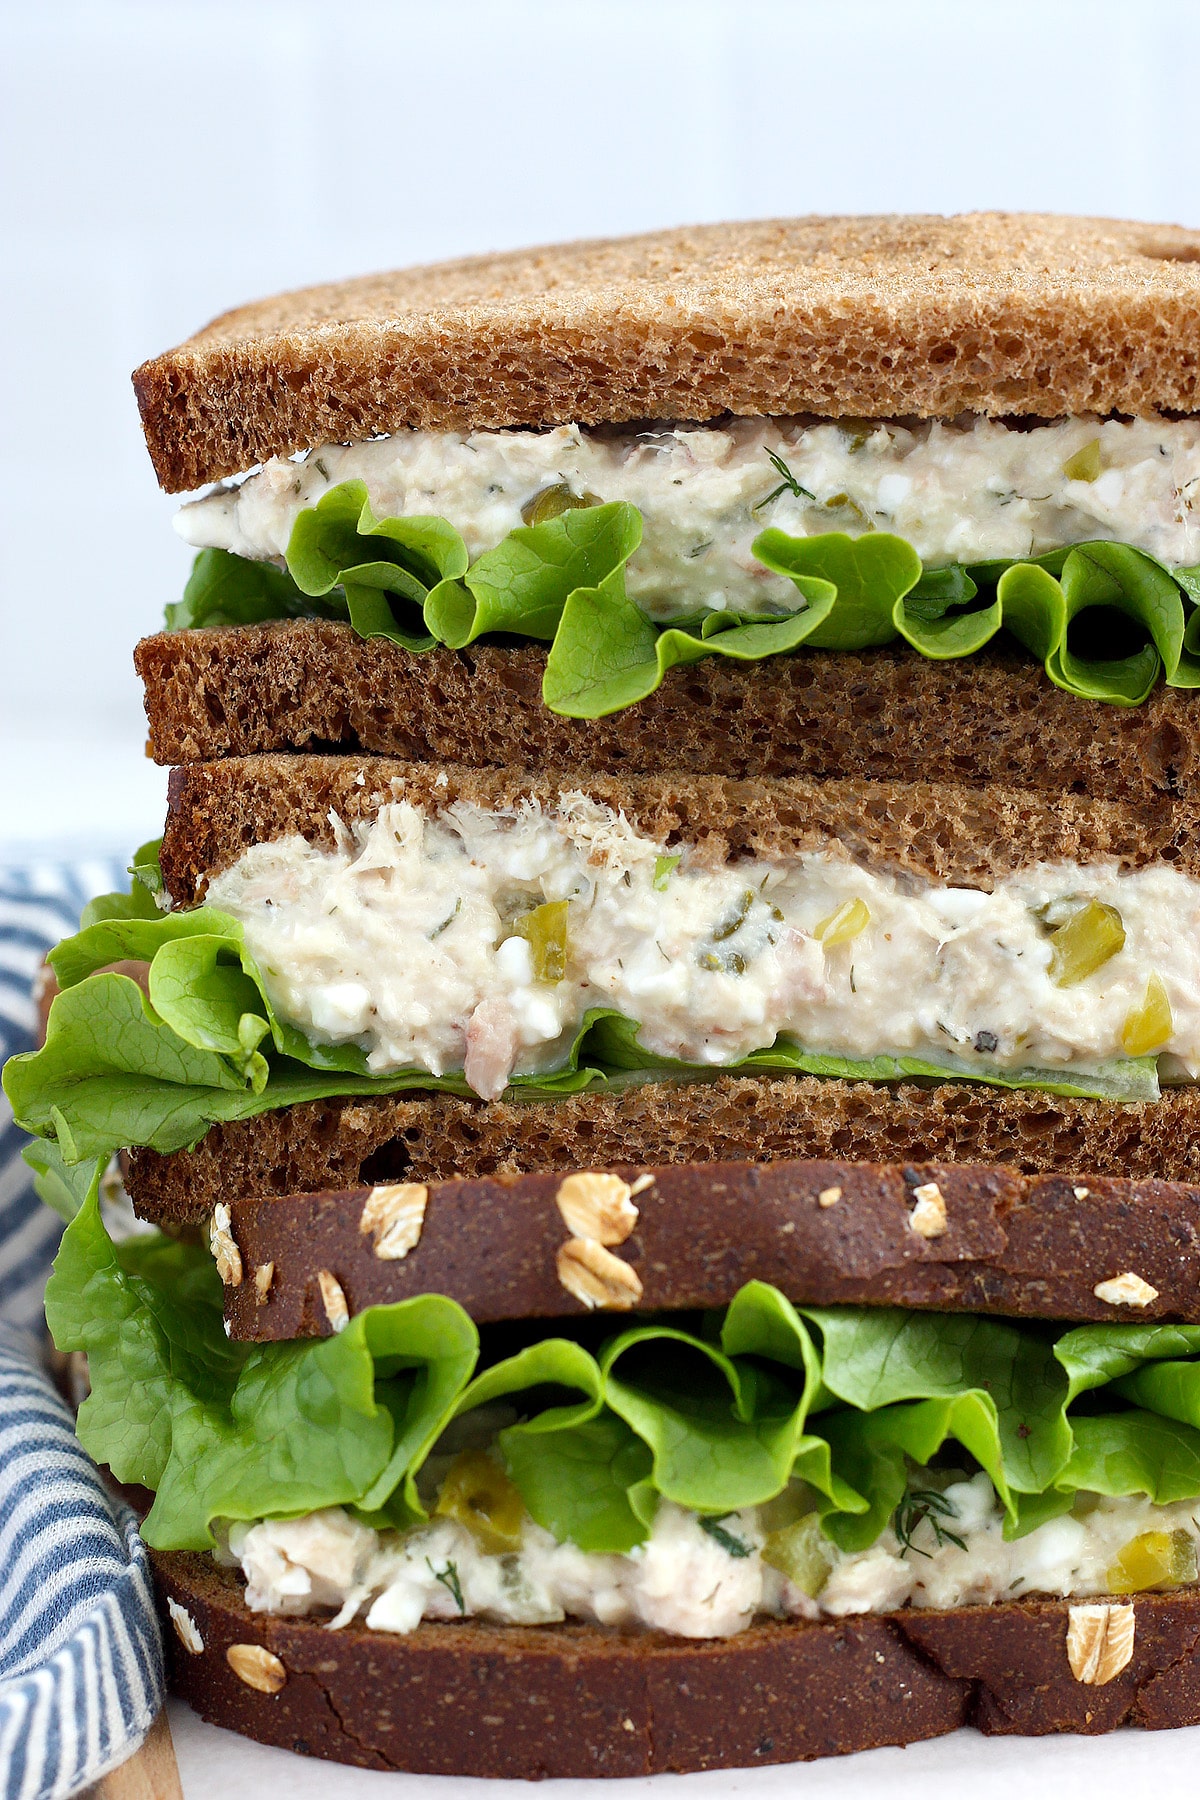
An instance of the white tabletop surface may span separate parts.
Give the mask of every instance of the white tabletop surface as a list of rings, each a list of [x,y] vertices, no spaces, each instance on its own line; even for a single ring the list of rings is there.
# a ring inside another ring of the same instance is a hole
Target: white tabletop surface
[[[867,1800],[929,1800],[954,1788],[974,1800],[1133,1800],[1194,1795],[1200,1778],[1200,1727],[1154,1733],[1130,1730],[1093,1738],[984,1738],[970,1730],[905,1749],[881,1749],[815,1763],[677,1777],[668,1776],[611,1781],[551,1781],[540,1784],[385,1774],[358,1770],[259,1745],[201,1721],[186,1704],[172,1700],[169,1715],[186,1800],[264,1800],[265,1795],[286,1794],[287,1800],[518,1800],[725,1800]]]

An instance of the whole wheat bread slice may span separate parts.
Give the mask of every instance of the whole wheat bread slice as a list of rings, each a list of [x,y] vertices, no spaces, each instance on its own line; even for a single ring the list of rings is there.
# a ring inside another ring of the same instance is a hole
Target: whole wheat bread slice
[[[331,811],[348,823],[371,820],[388,801],[406,800],[435,815],[460,799],[503,812],[533,798],[552,811],[563,792],[580,791],[613,808],[658,842],[686,846],[712,865],[745,856],[782,859],[821,849],[930,880],[988,887],[996,877],[1046,860],[1096,861],[1112,857],[1128,868],[1163,862],[1200,874],[1200,809],[1186,802],[1132,805],[1069,794],[1050,796],[1011,788],[785,777],[734,780],[719,776],[586,774],[577,769],[527,771],[404,763],[393,759],[301,754],[233,758],[175,768],[169,777],[169,809],[162,846],[162,869],[167,890],[177,904],[190,905],[202,898],[208,879],[231,865],[252,844],[296,834],[328,848],[335,842]]]
[[[814,1078],[728,1075],[689,1082],[654,1082],[616,1091],[589,1092],[545,1102],[481,1102],[448,1096],[377,1095],[310,1102],[231,1124],[214,1125],[193,1150],[163,1155],[143,1148],[128,1153],[126,1186],[141,1217],[173,1226],[203,1222],[215,1204],[392,1182],[488,1177],[533,1172],[726,1161],[791,1159],[846,1162],[1003,1164],[1023,1174],[1060,1174],[1085,1187],[1097,1176],[1200,1185],[1200,1089],[1167,1089],[1160,1101],[1119,1104],[957,1083],[881,1085]],[[1135,1268],[1141,1216],[1130,1211],[1130,1266]]]
[[[363,1767],[463,1777],[552,1778],[619,1777],[797,1761],[937,1737],[970,1723],[988,1735],[1108,1732],[1126,1723],[1156,1729],[1200,1722],[1200,1594],[1190,1590],[1124,1598],[1133,1610],[1133,1648],[1128,1664],[1102,1685],[1075,1679],[1067,1653],[1069,1600],[1030,1600],[936,1612],[917,1609],[813,1622],[763,1620],[728,1640],[689,1641],[654,1632],[622,1633],[584,1624],[517,1628],[478,1622],[426,1623],[404,1636],[376,1632],[356,1623],[330,1634],[321,1620],[250,1613],[236,1575],[198,1554],[151,1552],[172,1686],[203,1718],[268,1744]],[[186,1614],[195,1635],[185,1648],[183,1632],[167,1602]]]
[[[1137,1318],[1200,1321],[1200,1188],[1171,1183],[1108,1178],[1024,1177],[1008,1168],[975,1165],[776,1161],[621,1167],[615,1172],[636,1188],[637,1218],[615,1254],[637,1279],[611,1291],[624,1310],[657,1311],[722,1307],[751,1279],[770,1282],[797,1304],[894,1306],[1076,1321]],[[562,1171],[233,1201],[228,1230],[238,1254],[223,1257],[226,1322],[232,1338],[260,1341],[332,1334],[341,1315],[326,1302],[332,1276],[351,1316],[372,1306],[437,1292],[458,1301],[476,1322],[579,1316],[588,1311],[563,1248],[572,1234],[557,1200],[565,1180]],[[1155,1297],[1134,1310],[1105,1284],[1133,1273],[1149,1286]],[[929,1237],[913,1227],[917,1195],[935,1207],[934,1192],[944,1208],[944,1229]],[[401,1257],[388,1227],[403,1205],[419,1233]],[[573,1172],[564,1196],[593,1185],[582,1180]]]
[[[1142,803],[1170,796],[1200,799],[1200,750],[1192,695],[1161,686],[1138,708],[1121,708],[1064,693],[1028,658],[1000,652],[935,664],[904,648],[841,653],[805,652],[744,667],[719,658],[670,670],[654,695],[614,716],[589,722],[560,718],[540,698],[546,651],[541,646],[442,648],[417,656],[381,638],[366,639],[336,621],[300,621],[160,633],[139,643],[134,658],[144,684],[151,756],[166,765],[267,752],[338,750],[480,766],[538,766],[645,775],[667,767],[693,775],[841,777],[1011,786]]]
[[[480,257],[305,289],[239,308],[135,371],[134,382],[149,450],[162,486],[175,492],[228,476],[273,454],[407,427],[462,428],[805,412],[829,416],[1057,415],[1196,409],[1200,380],[1200,235],[1171,226],[1042,215],[984,213],[958,216],[817,217],[695,227]]]

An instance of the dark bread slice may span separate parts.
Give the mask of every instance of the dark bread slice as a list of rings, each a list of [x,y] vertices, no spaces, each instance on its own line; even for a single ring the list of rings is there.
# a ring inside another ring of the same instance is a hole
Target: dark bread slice
[[[884,1165],[825,1161],[665,1166],[637,1196],[638,1218],[630,1236],[612,1251],[640,1278],[640,1311],[724,1307],[750,1279],[770,1282],[797,1304],[882,1305],[1066,1320],[1165,1319],[1200,1321],[1200,1187],[1090,1176],[1086,1185],[1062,1176],[1026,1178],[1009,1169],[974,1165]],[[352,1315],[372,1305],[438,1292],[458,1301],[476,1322],[579,1316],[588,1310],[559,1276],[556,1256],[571,1234],[556,1203],[562,1172],[428,1183],[420,1237],[401,1259],[379,1254],[382,1230],[362,1227],[372,1188],[233,1201],[229,1230],[241,1256],[236,1280],[225,1287],[225,1317],[234,1339],[273,1340],[332,1333],[318,1278],[333,1275]],[[1096,1286],[1129,1271],[1151,1284],[1158,1298],[1136,1309],[1097,1298]],[[914,1192],[934,1184],[945,1206],[945,1230],[928,1238],[912,1228]],[[631,1184],[647,1170],[628,1164],[617,1171]]]
[[[236,1577],[199,1554],[151,1552],[159,1601],[185,1608],[204,1648],[189,1652],[174,1629],[165,1630],[170,1684],[203,1718],[263,1742],[362,1767],[463,1777],[552,1778],[618,1777],[796,1761],[933,1738],[970,1723],[987,1735],[1101,1734],[1126,1724],[1158,1729],[1200,1722],[1200,1593],[1192,1591],[1134,1596],[1134,1644],[1129,1664],[1101,1686],[1076,1680],[1065,1652],[1070,1601],[1036,1600],[931,1612],[914,1609],[811,1623],[763,1620],[730,1639],[691,1641],[653,1632],[621,1633],[581,1624],[540,1627],[424,1623],[407,1636],[378,1633],[354,1623],[332,1634],[317,1620],[250,1613]],[[227,1660],[231,1648],[244,1669],[264,1661],[268,1674],[254,1687]]]
[[[962,411],[1024,415],[1195,410],[1200,389],[1200,235],[1170,226],[1045,215],[985,213],[956,216],[817,217],[701,226],[485,256],[310,288],[241,307],[134,372],[145,437],[160,481],[169,490],[195,488],[278,453],[407,427],[454,428],[810,412],[828,416],[952,416]]]
[[[655,694],[618,714],[592,722],[560,718],[540,698],[546,652],[541,646],[442,648],[417,656],[381,638],[363,639],[345,623],[299,620],[158,634],[138,644],[134,660],[144,684],[150,754],[163,765],[278,751],[339,750],[481,766],[527,765],[632,774],[674,771],[742,777],[804,775],[1009,786],[1143,803],[1168,796],[1200,797],[1200,743],[1193,695],[1161,686],[1142,707],[1126,709],[1069,695],[1049,682],[1038,664],[1017,654],[987,653],[958,662],[935,663],[905,648],[778,657],[747,667],[718,658],[671,670]]]
[[[745,780],[690,775],[585,775],[579,770],[518,771],[409,764],[385,758],[264,755],[188,765],[172,770],[161,861],[167,889],[177,904],[189,905],[202,898],[208,878],[229,867],[251,845],[295,833],[327,848],[334,844],[331,810],[347,822],[372,819],[387,801],[405,799],[435,814],[459,799],[505,811],[532,797],[553,809],[562,792],[581,789],[598,802],[623,810],[631,822],[658,841],[690,845],[704,860],[716,864],[742,856],[785,858],[820,849],[929,879],[989,887],[995,877],[1047,860],[1095,861],[1109,857],[1131,867],[1163,862],[1200,874],[1200,807],[1182,802],[1134,806],[1068,794],[1049,796],[1008,788],[780,777]]]
[[[659,1082],[565,1097],[549,1102],[478,1102],[447,1096],[378,1095],[315,1101],[212,1128],[193,1150],[164,1155],[143,1148],[128,1153],[127,1184],[135,1208],[144,1218],[173,1226],[203,1222],[215,1204],[395,1182],[624,1166],[777,1159],[849,1162],[1003,1164],[1024,1174],[1059,1174],[1088,1187],[1095,1176],[1200,1185],[1200,1088],[1167,1089],[1158,1103],[1117,1104],[954,1083],[881,1085],[812,1078],[731,1075],[685,1083]],[[1130,1222],[1131,1244],[1140,1244],[1140,1214]]]

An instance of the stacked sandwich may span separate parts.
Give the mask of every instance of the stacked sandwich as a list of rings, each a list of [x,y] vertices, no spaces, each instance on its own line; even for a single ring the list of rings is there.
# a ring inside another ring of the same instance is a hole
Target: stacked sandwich
[[[150,451],[164,487],[201,493],[177,520],[198,557],[166,630],[138,646],[154,756],[173,767],[166,832],[53,958],[58,987],[44,1046],[5,1074],[46,1193],[71,1217],[47,1303],[57,1343],[91,1362],[80,1435],[120,1481],[142,1486],[178,1688],[207,1716],[269,1742],[372,1766],[470,1775],[618,1775],[808,1757],[978,1726],[1019,1734],[1200,1721],[1200,1188],[1200,768],[1194,742],[1200,615],[1200,238],[1173,228],[984,216],[779,221],[483,259],[305,291],[229,314],[134,376]],[[118,1153],[135,1209],[160,1232],[112,1244],[99,1179]]]

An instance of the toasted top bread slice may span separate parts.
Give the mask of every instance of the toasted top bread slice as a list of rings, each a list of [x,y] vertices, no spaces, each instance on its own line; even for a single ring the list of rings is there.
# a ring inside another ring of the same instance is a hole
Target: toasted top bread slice
[[[821,217],[703,226],[480,257],[309,288],[238,308],[136,371],[134,381],[151,458],[166,490],[187,490],[243,470],[273,454],[412,427],[452,429],[808,412],[824,416],[949,416],[965,411],[1030,416],[1196,410],[1200,373],[1200,234],[1172,226],[1031,214]]]

